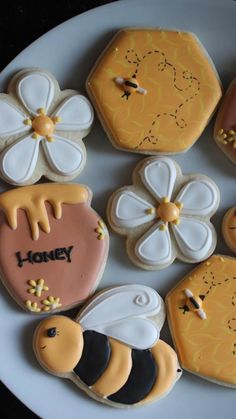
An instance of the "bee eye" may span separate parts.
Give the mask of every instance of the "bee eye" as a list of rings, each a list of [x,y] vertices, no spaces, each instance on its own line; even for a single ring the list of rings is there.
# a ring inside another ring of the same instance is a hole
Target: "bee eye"
[[[57,331],[56,327],[52,327],[52,328],[47,329],[47,336],[50,337],[55,337],[57,335]]]

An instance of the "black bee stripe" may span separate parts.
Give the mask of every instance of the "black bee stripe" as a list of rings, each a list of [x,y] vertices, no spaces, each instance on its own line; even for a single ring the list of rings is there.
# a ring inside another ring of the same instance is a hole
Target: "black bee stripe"
[[[86,385],[90,386],[96,383],[107,367],[110,357],[111,350],[110,345],[108,338],[104,335],[93,331],[85,331],[83,334],[84,346],[81,358],[74,371],[79,377]]]
[[[138,87],[137,84],[127,80],[127,81],[124,82],[125,85],[130,87],[137,88]]]
[[[144,399],[150,392],[156,380],[157,374],[157,369],[155,361],[152,354],[149,350],[132,350],[132,361],[133,365],[128,379],[124,386],[120,390],[108,397],[108,399],[114,402],[130,405],[137,403]]]
[[[189,298],[189,299],[193,305],[196,309],[199,309],[200,307],[199,303],[192,297]]]

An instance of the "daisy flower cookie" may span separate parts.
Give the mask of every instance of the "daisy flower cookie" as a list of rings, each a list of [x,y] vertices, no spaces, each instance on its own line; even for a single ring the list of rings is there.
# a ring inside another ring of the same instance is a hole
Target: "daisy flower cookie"
[[[7,94],[0,94],[0,174],[6,182],[17,185],[33,184],[43,175],[53,181],[68,181],[77,176],[82,170],[86,161],[86,151],[82,139],[89,133],[93,120],[93,110],[91,104],[84,96],[73,90],[60,90],[58,83],[52,74],[42,69],[36,68],[29,68],[21,71],[14,76],[10,83]]]
[[[219,190],[215,183],[207,177],[199,174],[193,174],[183,177],[180,167],[172,159],[165,157],[156,157],[143,160],[135,169],[133,177],[133,185],[124,187],[113,193],[108,203],[108,218],[112,227],[117,233],[127,236],[127,251],[130,258],[136,265],[144,269],[157,270],[167,267],[177,258],[188,263],[194,263],[204,260],[214,251],[217,239],[215,230],[209,219],[217,210],[219,203]]]

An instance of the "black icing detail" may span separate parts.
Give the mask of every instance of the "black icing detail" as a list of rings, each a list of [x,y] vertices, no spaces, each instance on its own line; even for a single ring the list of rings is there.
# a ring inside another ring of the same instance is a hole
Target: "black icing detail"
[[[85,331],[83,334],[84,346],[81,358],[79,362],[74,369],[74,371],[79,377],[87,386],[91,386],[96,383],[96,382],[105,370],[109,362],[111,350],[108,338],[104,335],[94,331]]]
[[[132,349],[132,361],[133,365],[128,379],[124,386],[120,390],[108,397],[111,401],[123,404],[130,405],[137,403],[143,400],[150,392],[156,380],[157,374],[157,368],[154,359],[150,350],[136,350]]]
[[[67,246],[69,247],[57,248],[56,248],[50,251],[34,252],[31,249],[27,252],[25,257],[23,256],[22,255],[20,251],[16,252],[17,264],[19,267],[23,267],[23,264],[26,262],[33,264],[42,263],[46,263],[50,261],[59,260],[66,260],[66,262],[71,263],[71,254],[73,247],[74,246]]]
[[[205,299],[205,295],[201,294],[200,296],[199,294],[199,298],[203,301]]]
[[[190,311],[188,306],[186,304],[183,306],[179,307],[179,309],[183,310],[183,314],[186,314],[184,313]]]
[[[200,305],[199,304],[195,299],[194,297],[190,297],[189,299],[192,304],[194,307],[194,308],[199,309],[200,309]]]
[[[138,86],[137,84],[132,82],[128,80],[127,81],[126,80],[124,84],[127,86],[132,87],[136,89]]]
[[[51,338],[56,336],[57,335],[57,331],[56,327],[52,327],[52,328],[47,329],[47,336]]]

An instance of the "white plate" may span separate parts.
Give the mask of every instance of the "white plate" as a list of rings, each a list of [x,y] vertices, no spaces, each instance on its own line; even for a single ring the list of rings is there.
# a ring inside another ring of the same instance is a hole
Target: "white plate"
[[[6,86],[6,82],[15,71],[28,66],[44,66],[54,73],[63,88],[76,88],[84,91],[85,78],[97,57],[111,37],[119,28],[127,26],[160,26],[166,28],[176,28],[193,31],[200,39],[214,61],[225,86],[235,74],[236,64],[235,42],[236,36],[236,4],[229,0],[144,0],[128,0],[106,5],[76,17],[57,27],[32,44],[13,60],[1,74],[0,83],[1,90]],[[71,383],[48,374],[39,367],[32,352],[31,343],[33,331],[39,319],[34,316],[22,312],[1,287],[0,304],[0,378],[19,399],[40,416],[44,418],[92,418],[101,419],[120,418],[138,419],[144,416],[151,418],[170,418],[193,419],[211,417],[215,419],[224,417],[228,419],[235,417],[235,391],[218,386],[186,373],[167,397],[161,401],[144,408],[120,411],[99,404],[86,397]],[[104,217],[107,199],[113,190],[131,182],[131,173],[140,156],[117,151],[110,144],[98,122],[92,132],[85,140],[88,153],[88,160],[86,168],[78,181],[89,185],[94,192],[93,205]],[[226,209],[235,204],[235,168],[220,151],[212,140],[212,123],[194,147],[188,153],[175,157],[183,168],[183,173],[198,172],[208,175],[216,181],[221,191],[221,206],[213,221],[219,232],[218,251],[228,253],[220,234],[221,219]],[[124,238],[111,234],[110,258],[100,287],[129,283],[143,283],[155,288],[163,295],[193,266],[176,262],[171,267],[159,272],[151,272],[143,271],[133,266],[126,256]],[[167,328],[163,338],[169,339]]]

